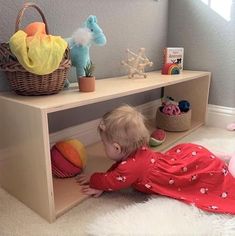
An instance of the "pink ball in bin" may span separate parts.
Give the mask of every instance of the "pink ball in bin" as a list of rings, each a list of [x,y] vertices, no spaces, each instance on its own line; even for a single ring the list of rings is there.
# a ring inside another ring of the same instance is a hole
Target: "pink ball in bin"
[[[179,115],[181,112],[178,106],[179,105],[173,104],[169,103],[171,104],[167,104],[163,107],[162,112],[167,115],[173,116],[174,115]]]

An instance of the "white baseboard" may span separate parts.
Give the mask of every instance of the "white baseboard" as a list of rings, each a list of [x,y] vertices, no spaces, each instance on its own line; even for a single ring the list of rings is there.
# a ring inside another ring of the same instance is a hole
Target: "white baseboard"
[[[208,109],[207,116],[206,125],[221,128],[226,128],[228,124],[233,123],[235,122],[235,108],[226,107],[214,105],[209,104],[211,105],[208,105]]]
[[[89,145],[96,142],[100,141],[97,131],[97,127],[101,119],[97,119],[92,121],[91,121],[59,131],[55,133],[50,134],[50,146],[54,145],[57,141],[69,139],[73,138],[81,141],[85,145]],[[224,107],[212,105],[208,105],[208,112],[207,116],[206,125],[211,126],[222,128],[226,128],[229,123],[235,122],[235,108]],[[161,105],[161,100],[160,99],[153,101],[136,107],[149,119],[155,118],[156,108]]]
[[[97,132],[97,127],[100,121],[100,119],[95,119],[97,120],[90,121],[76,126],[70,127],[54,133],[50,134],[50,144],[51,146],[55,144],[57,142],[61,140],[72,139],[77,139],[81,141],[84,145],[89,145],[99,141],[99,136]],[[152,119],[155,115],[157,107],[161,105],[161,100],[159,99],[154,101],[153,101],[137,106],[137,109],[141,111],[146,117],[148,119]]]

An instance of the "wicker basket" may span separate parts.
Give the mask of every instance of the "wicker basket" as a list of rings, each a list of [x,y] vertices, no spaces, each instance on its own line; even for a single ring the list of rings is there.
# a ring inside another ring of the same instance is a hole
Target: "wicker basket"
[[[58,68],[53,72],[49,74],[45,75],[39,75],[31,73],[24,69],[13,54],[12,54],[8,43],[0,43],[0,70],[4,71],[6,75],[7,79],[12,90],[16,93],[20,95],[46,95],[55,94],[62,90],[64,86],[65,80],[67,79],[69,70],[71,66],[71,62],[69,54],[69,49],[67,48],[64,54],[64,56]],[[19,25],[26,9],[32,7],[36,9],[40,14],[46,27],[46,33],[49,34],[48,30],[48,26],[45,18],[43,13],[40,8],[36,5],[32,3],[26,3],[21,10],[20,10],[16,20],[15,31],[16,33],[19,29]]]
[[[191,109],[187,112],[186,113],[182,113],[179,115],[172,116],[164,114],[163,111],[162,113],[159,107],[156,113],[156,121],[157,127],[163,129],[167,131],[175,131],[173,132],[181,131],[185,131],[191,128]]]

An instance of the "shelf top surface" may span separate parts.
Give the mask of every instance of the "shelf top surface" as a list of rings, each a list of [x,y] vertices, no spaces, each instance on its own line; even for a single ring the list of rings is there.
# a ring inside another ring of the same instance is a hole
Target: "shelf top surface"
[[[54,95],[42,96],[23,96],[17,95],[11,92],[0,92],[0,99],[6,99],[18,103],[30,106],[36,108],[40,109],[48,113],[63,110],[108,100],[142,92],[163,87],[174,84],[187,81],[201,77],[206,76],[210,76],[210,72],[196,71],[188,71],[184,70],[181,74],[177,75],[161,75],[161,71],[155,71],[147,73],[147,78],[134,78],[130,79],[126,76],[117,77],[104,79],[96,79],[96,90],[92,92],[85,93],[79,92],[78,86],[75,84],[68,89],[64,90],[59,93]]]

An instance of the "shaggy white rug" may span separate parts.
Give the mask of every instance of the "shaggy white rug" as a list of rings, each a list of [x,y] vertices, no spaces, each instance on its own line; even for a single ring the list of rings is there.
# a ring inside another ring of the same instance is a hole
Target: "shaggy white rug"
[[[235,217],[216,214],[206,213],[192,206],[187,205],[176,200],[171,199],[159,196],[152,198],[146,202],[131,205],[119,210],[116,210],[110,213],[102,215],[89,225],[88,224],[87,231],[88,235],[98,235],[102,236],[115,235],[165,235],[188,236],[195,235],[222,236],[235,235]]]

